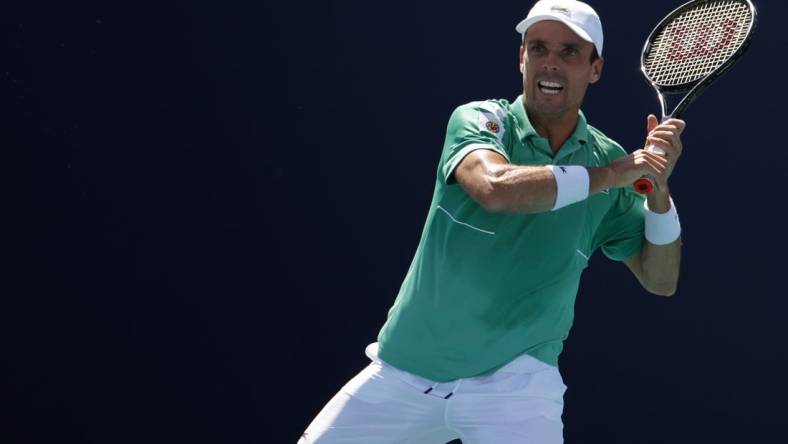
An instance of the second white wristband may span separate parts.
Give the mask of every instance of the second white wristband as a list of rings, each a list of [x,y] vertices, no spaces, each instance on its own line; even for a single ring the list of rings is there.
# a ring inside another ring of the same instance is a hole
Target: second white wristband
[[[644,201],[645,213],[645,236],[648,241],[655,245],[664,245],[672,243],[680,236],[681,230],[680,222],[674,202],[671,197],[670,201],[671,207],[666,213],[659,214],[653,212],[648,208],[647,201]]]

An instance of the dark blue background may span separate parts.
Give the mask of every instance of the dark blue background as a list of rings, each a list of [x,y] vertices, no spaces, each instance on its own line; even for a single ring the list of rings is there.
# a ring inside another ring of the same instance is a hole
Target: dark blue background
[[[210,2],[14,2],[2,14],[2,141],[6,157],[5,250],[8,260],[0,308],[0,442],[128,443],[151,442],[293,443],[325,402],[367,362],[362,349],[376,337],[416,248],[428,207],[447,120],[454,107],[472,100],[515,97],[520,93],[515,26],[532,2]],[[645,293],[622,265],[595,254],[578,295],[576,322],[560,362],[566,383],[565,435],[568,443],[699,443],[780,442],[783,438],[786,389],[784,230],[785,181],[784,106],[785,1],[760,0],[760,26],[749,54],[686,112],[685,152],[671,182],[684,227],[684,255],[679,292],[670,300]],[[593,1],[605,24],[605,67],[602,80],[589,90],[584,109],[590,122],[632,151],[643,144],[647,113],[659,113],[654,93],[639,74],[640,47],[654,24],[681,1],[629,2]]]

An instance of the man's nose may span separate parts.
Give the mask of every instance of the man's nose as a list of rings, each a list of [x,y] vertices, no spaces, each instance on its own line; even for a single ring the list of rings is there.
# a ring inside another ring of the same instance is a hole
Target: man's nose
[[[543,66],[543,70],[548,71],[557,71],[558,67],[556,63],[554,63],[550,60],[546,60]]]
[[[550,53],[545,57],[543,66],[543,70],[548,71],[557,71],[558,69],[558,64],[556,58],[557,57],[554,53]]]

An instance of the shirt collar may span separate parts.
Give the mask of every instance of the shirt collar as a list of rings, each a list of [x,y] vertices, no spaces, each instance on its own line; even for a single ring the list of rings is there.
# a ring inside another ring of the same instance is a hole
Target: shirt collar
[[[564,144],[556,155],[561,157],[574,151],[581,145],[585,145],[588,141],[588,129],[586,119],[582,111],[578,111],[578,120],[576,128],[570,137]],[[522,95],[519,95],[512,105],[512,112],[518,121],[520,132],[520,139],[524,142],[531,137],[541,137],[536,131],[531,124],[524,106]]]

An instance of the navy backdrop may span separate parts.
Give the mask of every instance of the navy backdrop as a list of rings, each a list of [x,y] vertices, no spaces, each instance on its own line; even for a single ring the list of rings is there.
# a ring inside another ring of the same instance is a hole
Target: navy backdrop
[[[132,443],[149,442],[294,443],[311,419],[338,388],[367,363],[362,349],[376,337],[416,248],[431,197],[447,119],[454,107],[472,100],[515,97],[520,93],[515,26],[532,2],[350,2],[29,1],[7,6],[2,14],[2,140],[7,159],[4,249],[9,258],[0,305],[0,442]],[[782,442],[786,391],[784,232],[784,82],[780,66],[786,45],[783,20],[788,4],[779,0],[760,0],[760,26],[749,54],[686,112],[685,152],[671,182],[684,227],[684,256],[679,292],[670,300],[645,293],[623,266],[596,253],[582,279],[575,324],[560,361],[567,386],[564,432],[568,443],[696,443]],[[633,150],[643,145],[647,112],[659,113],[654,93],[639,73],[639,50],[653,25],[681,1],[627,2],[594,0],[606,28],[603,79],[589,90],[584,109],[591,123]]]

